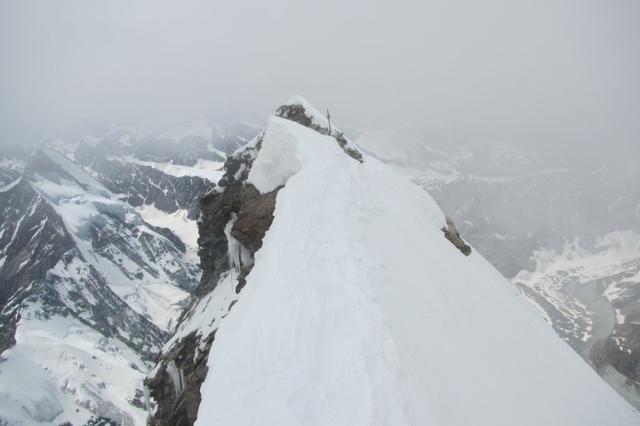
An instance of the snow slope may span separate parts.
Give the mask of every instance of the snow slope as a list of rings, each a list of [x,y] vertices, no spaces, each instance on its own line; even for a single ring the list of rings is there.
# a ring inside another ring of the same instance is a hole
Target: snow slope
[[[124,425],[143,425],[146,413],[141,406],[136,407],[130,403],[140,388],[147,366],[137,353],[118,339],[105,336],[72,316],[42,316],[39,304],[22,309],[16,336],[16,345],[2,354],[3,360],[0,373],[0,424],[6,420],[11,425],[62,424],[70,420],[74,424],[83,424],[97,411]]]
[[[634,157],[615,154],[600,157],[595,164],[571,151],[562,156],[540,148],[518,153],[517,147],[468,145],[468,156],[456,156],[458,144],[448,141],[441,156],[435,153],[421,162],[403,162],[383,152],[383,158],[396,162],[395,166],[431,194],[445,212],[453,218],[465,238],[488,260],[527,295],[562,339],[571,345],[610,384],[636,408],[640,410],[640,275],[636,276],[640,270],[640,169]],[[375,150],[385,144],[393,146],[393,139],[382,137],[377,145],[364,145]]]
[[[188,211],[183,209],[179,209],[170,214],[160,210],[153,205],[142,205],[136,209],[145,222],[155,226],[170,229],[185,245],[187,250],[186,254],[191,258],[197,261],[197,247],[198,231],[196,221],[188,218]]]
[[[285,119],[272,117],[248,179],[263,193],[285,184],[278,194],[274,218],[240,298],[218,330],[209,358],[209,372],[203,386],[197,424],[258,425],[566,425],[639,424],[640,417],[565,344],[526,302],[523,296],[475,251],[466,258],[443,237],[444,216],[430,196],[371,157],[362,164],[347,156],[332,139]]]
[[[44,147],[31,154],[23,176],[0,192],[0,300],[0,425],[71,424],[75,425],[96,424],[143,425],[146,415],[143,388],[143,378],[190,298],[199,276],[196,258],[184,254],[185,247],[175,234],[144,221],[134,207],[121,200],[64,155]]]
[[[197,275],[195,261],[183,255],[167,237],[150,228],[132,206],[115,198],[103,185],[93,179],[78,166],[61,154],[49,149],[43,149],[40,155],[42,162],[50,162],[52,168],[34,171],[29,178],[34,188],[48,200],[53,208],[61,217],[83,255],[109,283],[110,288],[136,312],[146,317],[163,330],[172,330],[190,295],[185,289],[180,287],[180,278],[186,282],[185,286],[194,286]]]

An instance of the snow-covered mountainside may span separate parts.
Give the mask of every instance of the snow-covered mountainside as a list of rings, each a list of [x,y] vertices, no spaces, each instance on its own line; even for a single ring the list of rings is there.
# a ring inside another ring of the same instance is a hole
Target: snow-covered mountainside
[[[107,188],[121,199],[134,206],[147,222],[157,226],[168,228],[178,236],[186,246],[190,256],[197,258],[197,228],[196,221],[199,215],[199,198],[214,188],[223,173],[221,169],[227,155],[246,143],[259,132],[259,128],[246,124],[220,125],[213,127],[204,119],[170,126],[166,125],[127,127],[115,127],[97,136],[85,137],[68,141],[52,140],[51,145],[79,163]]]
[[[533,271],[525,270],[520,272],[511,280],[522,288],[541,309],[548,320],[563,338],[583,356],[606,380],[635,406],[640,408],[640,268],[640,234],[630,231],[616,231],[597,239],[593,247],[583,248],[576,242],[566,244],[561,252],[542,249],[534,251],[536,267]]]
[[[425,149],[422,141],[410,155],[380,151],[383,158],[432,194],[443,210],[453,218],[473,246],[526,294],[561,337],[573,347],[617,390],[639,409],[640,400],[640,279],[638,275],[640,222],[640,170],[635,159],[601,158],[592,163],[579,163],[572,151],[567,158],[534,151],[524,151],[508,144],[464,146],[449,143]],[[363,138],[362,142],[377,153],[387,135],[375,139]]]
[[[0,159],[0,187],[9,184],[17,179],[21,174],[24,168],[24,161],[21,159],[24,157],[24,153],[20,152],[4,152]]]
[[[249,125],[211,127],[204,119],[189,124],[150,129],[116,127],[98,136],[52,140],[31,154],[15,149],[0,153],[0,210],[3,216],[0,235],[0,424],[108,424],[143,425],[148,414],[143,381],[164,342],[170,337],[201,276],[197,259],[199,199],[214,188],[227,153],[246,143],[259,130]]]
[[[43,147],[33,154],[15,179],[0,190],[0,206],[3,218],[0,234],[0,350],[0,419],[11,424],[80,424],[110,421],[128,425],[143,424],[146,417],[142,381],[161,345],[169,336],[196,286],[200,272],[195,260],[186,253],[185,245],[172,231],[146,223],[135,208],[122,200],[61,153]]]
[[[408,424],[415,425],[567,425],[638,424],[638,414],[591,370],[572,349],[558,338],[518,290],[477,253],[469,250],[430,195],[360,150],[303,99],[296,97],[279,109],[262,134],[226,160],[225,174],[214,191],[202,200],[199,245],[203,275],[196,299],[182,319],[175,336],[164,346],[158,365],[145,382],[156,405],[151,424],[163,424],[298,425]]]
[[[277,110],[264,132],[251,125],[212,126],[205,120],[159,128],[115,128],[99,136],[51,142],[28,157],[17,151],[2,156],[0,168],[0,424],[162,424],[484,424],[636,424],[639,417],[548,330],[540,313],[631,402],[636,391],[630,378],[637,377],[639,241],[619,179],[597,188],[612,200],[586,218],[565,216],[557,201],[551,210],[560,224],[551,234],[520,217],[515,224],[492,217],[476,207],[509,198],[495,188],[510,188],[514,205],[549,184],[558,188],[557,200],[569,193],[565,168],[528,174],[528,179],[489,178],[459,169],[474,154],[428,149],[435,162],[416,182],[431,191],[457,223],[445,217],[431,197],[366,154],[302,97],[295,97]],[[462,239],[459,230],[542,308],[538,310]],[[490,161],[526,162],[527,155],[504,148]],[[566,239],[572,226],[593,230],[588,238]],[[632,224],[612,233],[610,224],[627,221]]]

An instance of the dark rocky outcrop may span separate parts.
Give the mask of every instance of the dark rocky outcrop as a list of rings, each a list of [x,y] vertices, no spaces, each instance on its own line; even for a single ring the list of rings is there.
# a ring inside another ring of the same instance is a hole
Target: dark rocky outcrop
[[[471,247],[465,243],[457,229],[452,219],[448,217],[446,219],[446,226],[442,228],[445,237],[459,250],[466,256],[469,256],[471,253]]]
[[[240,228],[232,227],[231,235],[248,232],[247,228],[241,226],[248,221],[245,217],[251,214],[251,205],[257,203],[261,197],[253,185],[245,184],[252,164],[261,147],[261,135],[254,145],[248,147],[235,155],[229,157],[225,163],[225,174],[218,183],[219,188],[207,194],[201,199],[200,206],[202,213],[198,223],[199,231],[199,255],[203,272],[200,286],[197,292],[199,296],[213,290],[221,273],[229,269],[230,265],[228,257],[228,242],[225,233],[225,228],[234,214],[241,223]],[[273,208],[261,225],[267,230],[272,218]],[[275,207],[275,194],[272,200]],[[255,241],[252,246],[256,247]]]
[[[9,190],[0,193],[0,210],[3,220],[0,229],[0,253],[4,259],[0,268],[0,308],[4,307],[9,297],[13,296],[22,287],[27,287],[30,283],[43,279],[47,273],[74,244],[70,235],[66,232],[62,220],[42,197],[31,186],[24,177]]]
[[[194,332],[185,337],[168,352],[163,354],[157,371],[151,374],[144,383],[157,404],[155,413],[149,418],[149,424],[156,425],[171,425],[182,426],[191,425],[195,422],[201,398],[200,389],[208,371],[207,362],[209,350],[215,336],[215,332],[201,340]],[[169,373],[168,368],[174,368],[178,370],[182,381],[180,394],[176,395],[176,388],[173,382],[174,378]],[[205,351],[200,351],[198,347],[204,347]]]
[[[277,190],[266,194],[260,194],[254,186],[250,184],[242,187],[239,198],[240,204],[240,208],[237,214],[237,218],[231,230],[231,235],[235,238],[252,253],[256,252],[261,248],[263,239],[272,222],[275,205]]]

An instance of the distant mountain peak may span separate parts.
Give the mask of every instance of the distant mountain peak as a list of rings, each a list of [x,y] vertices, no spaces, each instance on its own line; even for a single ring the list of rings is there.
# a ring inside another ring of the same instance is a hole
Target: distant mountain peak
[[[209,142],[213,138],[214,131],[206,118],[201,117],[191,122],[188,122],[174,129],[159,136],[162,139],[169,139],[175,142],[179,142],[188,138],[200,138]]]
[[[43,178],[48,181],[59,183],[63,180],[72,182],[83,190],[94,195],[105,197],[109,197],[109,191],[100,183],[79,166],[63,154],[53,149],[46,147],[42,147],[34,151],[29,158],[25,171],[25,175],[31,180],[40,180]]]

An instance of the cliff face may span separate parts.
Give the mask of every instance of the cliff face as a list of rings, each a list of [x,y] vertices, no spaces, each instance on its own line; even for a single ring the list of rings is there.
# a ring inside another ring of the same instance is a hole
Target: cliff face
[[[216,189],[202,198],[200,203],[201,215],[198,223],[199,235],[199,255],[203,272],[193,305],[182,316],[176,335],[165,346],[154,371],[150,374],[145,383],[156,405],[149,420],[150,425],[190,425],[195,421],[200,401],[200,387],[207,374],[207,361],[210,348],[215,339],[218,324],[226,315],[233,305],[243,287],[252,268],[255,253],[262,246],[262,240],[272,221],[277,190],[262,196],[254,186],[246,182],[251,165],[261,146],[260,135],[243,150],[229,157],[225,164],[225,172]]]

